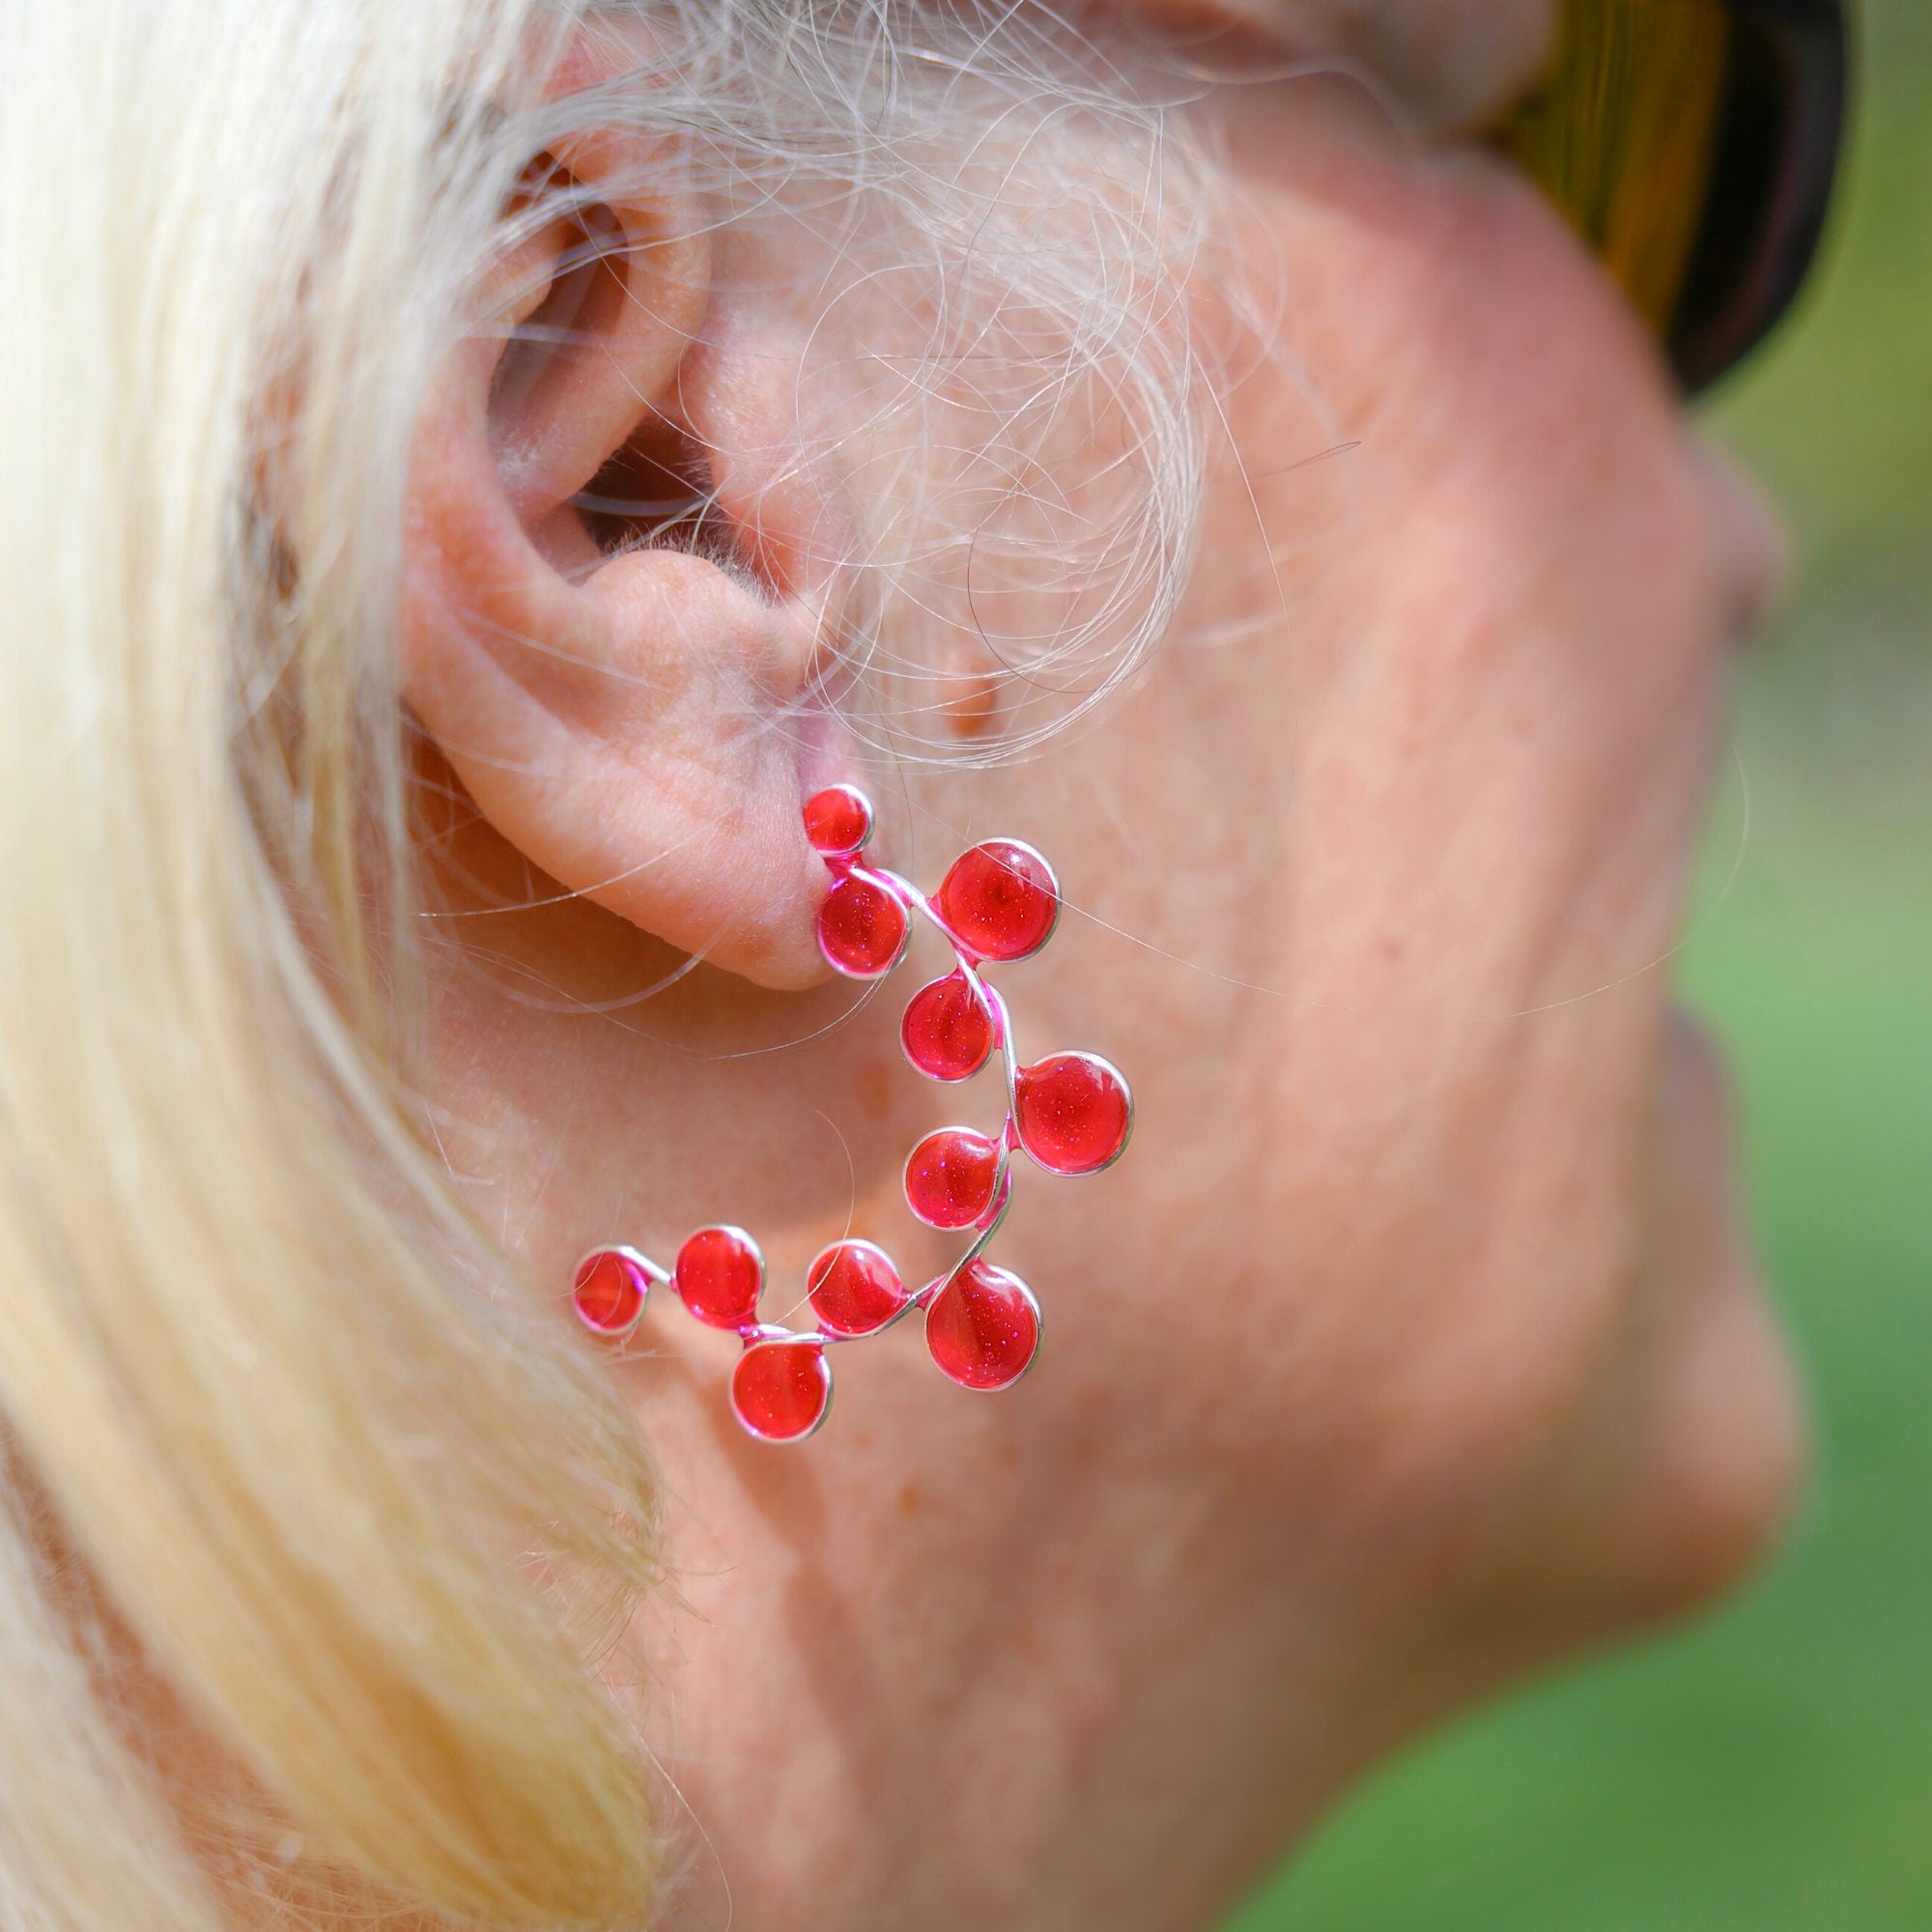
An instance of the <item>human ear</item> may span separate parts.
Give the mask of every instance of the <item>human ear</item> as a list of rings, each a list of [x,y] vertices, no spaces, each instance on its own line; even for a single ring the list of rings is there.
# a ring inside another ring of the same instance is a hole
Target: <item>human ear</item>
[[[558,883],[677,947],[768,986],[800,986],[821,976],[811,918],[827,875],[803,838],[800,799],[828,770],[828,720],[810,704],[823,584],[804,559],[830,522],[803,463],[780,461],[789,424],[778,386],[758,370],[759,327],[721,315],[707,209],[665,145],[630,130],[589,130],[554,144],[489,275],[483,323],[437,369],[412,450],[406,540],[403,692],[414,714],[496,831]]]

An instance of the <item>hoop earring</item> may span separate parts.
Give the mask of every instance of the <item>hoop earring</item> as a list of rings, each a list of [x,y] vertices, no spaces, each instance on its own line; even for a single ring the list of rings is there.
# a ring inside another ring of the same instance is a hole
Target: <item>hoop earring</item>
[[[1036,956],[1053,937],[1062,908],[1058,882],[1048,862],[1029,844],[1004,838],[980,842],[956,859],[930,899],[895,872],[861,863],[874,826],[869,799],[846,783],[818,792],[803,807],[807,837],[833,875],[815,925],[823,957],[845,978],[880,980],[903,959],[917,913],[952,948],[955,967],[913,994],[900,1024],[901,1046],[914,1067],[938,1082],[966,1081],[999,1055],[1006,1074],[1007,1117],[994,1136],[967,1126],[945,1126],[920,1140],[907,1160],[903,1186],[910,1210],[930,1228],[970,1234],[970,1244],[948,1271],[912,1293],[889,1254],[872,1241],[849,1237],[827,1245],[809,1265],[805,1289],[818,1326],[800,1332],[757,1320],[766,1264],[753,1236],[732,1224],[701,1228],[687,1238],[668,1271],[632,1246],[600,1246],[579,1263],[571,1294],[580,1321],[603,1341],[623,1344],[637,1331],[651,1287],[671,1288],[696,1321],[737,1334],[745,1346],[730,1381],[731,1406],[743,1428],[763,1442],[800,1442],[825,1420],[833,1388],[828,1348],[880,1333],[915,1307],[923,1311],[927,1348],[943,1375],[966,1389],[988,1392],[1011,1388],[1036,1359],[1042,1331],[1038,1305],[1025,1281],[983,1258],[1012,1198],[1014,1153],[1060,1177],[1096,1174],[1121,1157],[1132,1133],[1133,1109],[1127,1083],[1111,1064],[1092,1052],[1065,1051],[1020,1065],[1009,1007],[982,971]]]

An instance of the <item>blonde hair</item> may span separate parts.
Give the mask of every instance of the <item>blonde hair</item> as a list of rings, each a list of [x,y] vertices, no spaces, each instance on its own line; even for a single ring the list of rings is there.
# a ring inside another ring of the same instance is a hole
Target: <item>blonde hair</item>
[[[642,1921],[662,1868],[649,1758],[596,1673],[654,1574],[653,1476],[642,1445],[590,1355],[456,1206],[418,1098],[417,902],[394,634],[409,432],[429,369],[457,333],[525,168],[560,127],[617,112],[668,128],[742,201],[810,177],[867,202],[874,239],[930,275],[929,355],[898,399],[912,429],[941,382],[984,382],[989,438],[956,472],[886,477],[861,559],[879,584],[850,652],[872,678],[926,650],[907,610],[958,621],[913,580],[950,543],[1081,576],[1070,618],[1008,659],[1056,668],[1018,745],[1125,674],[1167,621],[1193,521],[1193,369],[1175,291],[1198,220],[1174,205],[1165,121],[1050,24],[1006,34],[997,67],[938,12],[921,15],[919,60],[902,58],[906,14],[890,0],[678,0],[649,7],[659,71],[559,102],[529,83],[582,21],[537,0],[55,0],[10,9],[0,35],[0,1923],[42,1932],[197,1932],[282,1913],[304,1924],[392,1914],[501,1927],[604,1927]],[[1082,503],[1041,502],[1073,371],[1128,427]],[[1085,116],[1120,161],[1070,193],[1062,150]],[[918,707],[872,706],[882,749],[926,755]],[[964,347],[1005,328],[1004,390]],[[1051,247],[1026,214],[1053,185]]]

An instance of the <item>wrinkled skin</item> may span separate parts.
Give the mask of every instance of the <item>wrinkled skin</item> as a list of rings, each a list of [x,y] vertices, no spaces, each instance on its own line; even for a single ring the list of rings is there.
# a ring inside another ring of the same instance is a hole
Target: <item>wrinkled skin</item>
[[[1722,1086],[1710,1050],[1671,1012],[1670,973],[1732,653],[1774,589],[1777,544],[1747,497],[1698,448],[1636,325],[1534,196],[1485,160],[1404,147],[1345,92],[1301,82],[1220,103],[1241,202],[1236,252],[1280,281],[1279,336],[1229,397],[1196,593],[1147,682],[1024,770],[947,781],[890,855],[928,883],[964,832],[1013,831],[1052,856],[1075,907],[1046,956],[1004,976],[1025,1044],[1093,1046],[1130,1071],[1140,1126],[1122,1165],[1080,1183],[1027,1175],[998,1252],[1040,1292],[1049,1345],[1015,1393],[974,1399],[937,1379],[913,1322],[838,1355],[836,1412],[808,1449],[776,1453],[741,1436],[721,1397],[735,1345],[663,1306],[646,1318],[647,1355],[617,1370],[664,1462],[677,1590],[647,1616],[640,1710],[688,1812],[686,1924],[859,1932],[1207,1926],[1379,1752],[1505,1681],[1702,1603],[1748,1566],[1783,1515],[1801,1454],[1797,1403],[1735,1213]],[[451,971],[440,1007],[440,1093],[454,1157],[543,1283],[606,1237],[667,1251],[699,1220],[744,1221],[775,1260],[774,1320],[816,1245],[847,1228],[883,1238],[914,1280],[948,1252],[896,1205],[899,1161],[921,1132],[992,1104],[918,1079],[898,1061],[895,1022],[912,973],[832,1032],[849,990],[769,991],[711,970],[602,1020],[528,1007],[518,975]],[[676,956],[611,912],[570,903],[492,923],[491,948],[573,992],[606,999],[651,983]]]

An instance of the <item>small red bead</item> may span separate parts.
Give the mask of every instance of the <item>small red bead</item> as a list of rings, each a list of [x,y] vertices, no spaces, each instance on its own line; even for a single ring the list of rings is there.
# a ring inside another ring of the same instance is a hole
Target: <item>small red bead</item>
[[[731,1378],[731,1405],[740,1422],[751,1435],[766,1441],[794,1442],[810,1435],[824,1419],[830,1406],[832,1378],[821,1343],[801,1338],[754,1343],[741,1357]]]
[[[588,1254],[579,1265],[573,1281],[573,1304],[584,1325],[604,1338],[627,1336],[641,1317],[651,1278],[639,1259],[619,1248],[604,1248]]]
[[[808,1293],[815,1315],[823,1331],[847,1338],[870,1335],[901,1316],[911,1300],[892,1259],[874,1243],[855,1238],[832,1243],[815,1258],[808,1272]]]
[[[693,1316],[711,1326],[736,1330],[753,1321],[763,1279],[763,1260],[757,1245],[745,1231],[727,1225],[698,1230],[685,1241],[675,1261],[674,1283],[679,1296]]]
[[[1037,1354],[1040,1331],[1039,1310],[1025,1283],[1009,1271],[975,1259],[950,1278],[926,1309],[926,1339],[932,1357],[943,1373],[959,1385],[973,1390],[994,1391],[1009,1387],[1025,1373]]]
[[[957,1230],[974,1225],[991,1207],[999,1178],[1000,1149],[992,1139],[968,1128],[949,1127],[926,1136],[913,1151],[906,1165],[904,1185],[908,1204],[917,1218],[937,1229]]]
[[[1132,1127],[1131,1100],[1126,1084],[1117,1069],[1096,1055],[1065,1051],[1019,1069],[1015,1078],[1016,1115],[1019,1137],[1027,1151],[1045,1169],[1063,1175],[1086,1175],[1103,1169],[1124,1150]]]
[[[1021,841],[995,838],[973,847],[953,862],[935,896],[935,905],[949,930],[972,952],[983,958],[1002,962],[1022,959],[1040,949],[1052,935],[1061,906],[1054,872],[1040,854]]]
[[[807,838],[816,852],[829,857],[848,857],[858,852],[868,840],[872,827],[872,809],[864,794],[851,785],[838,784],[820,791],[808,800],[802,810]]]
[[[962,972],[955,971],[921,988],[907,1005],[902,1023],[902,1043],[907,1057],[918,1069],[934,1079],[949,1082],[964,1080],[980,1070],[988,1061],[994,1042],[993,1021],[987,1007]]]
[[[838,972],[852,978],[870,979],[882,976],[895,966],[909,936],[909,918],[901,902],[883,886],[854,875],[837,880],[818,911],[817,935],[824,957]]]

